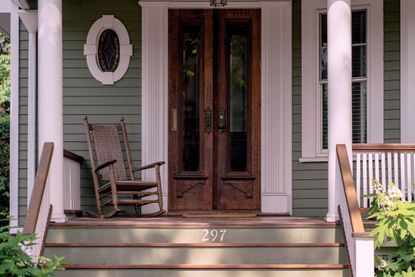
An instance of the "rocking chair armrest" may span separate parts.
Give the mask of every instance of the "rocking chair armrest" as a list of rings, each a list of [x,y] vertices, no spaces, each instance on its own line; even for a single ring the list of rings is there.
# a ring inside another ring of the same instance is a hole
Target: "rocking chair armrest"
[[[156,166],[160,166],[166,163],[163,161],[158,161],[160,162],[156,162],[146,165],[143,166],[138,168],[133,168],[133,172],[144,170],[146,169],[153,168]]]
[[[117,160],[115,159],[113,160],[111,160],[100,165],[95,169],[95,173],[97,173],[101,170],[117,162]]]

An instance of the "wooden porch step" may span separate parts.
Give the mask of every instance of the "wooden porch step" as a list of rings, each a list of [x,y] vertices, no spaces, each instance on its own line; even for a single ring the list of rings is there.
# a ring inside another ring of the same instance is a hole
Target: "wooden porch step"
[[[54,243],[46,245],[45,256],[61,256],[65,257],[66,262],[70,264],[98,263],[107,264],[117,264],[121,263],[128,264],[187,264],[191,265],[204,264],[214,265],[231,264],[296,264],[300,263],[315,264],[343,264],[348,262],[347,255],[343,244],[309,244],[283,244],[277,243],[273,244],[263,243],[211,243],[207,244],[203,243],[196,243],[192,244],[186,243],[163,243],[159,244],[155,243],[113,244],[102,243],[92,244],[81,244],[77,243],[63,244]]]
[[[142,264],[70,264],[65,266],[65,268],[70,269],[203,269],[207,270],[212,269],[346,269],[350,268],[350,264],[216,264],[212,265],[206,264]]]
[[[68,265],[65,271],[61,272],[56,276],[76,276],[95,277],[99,276],[124,277],[134,276],[147,277],[167,276],[172,277],[230,277],[298,277],[302,276],[313,277],[341,277],[350,276],[350,268],[342,231],[339,225],[312,219],[258,217],[254,218],[204,218],[158,217],[160,218],[142,219],[116,218],[111,220],[77,219],[65,224],[51,224],[45,248],[45,256],[64,256]]]
[[[141,247],[164,248],[239,248],[268,247],[288,248],[289,247],[309,248],[310,247],[343,247],[346,245],[343,243],[108,243],[102,242],[104,243],[46,243],[45,246],[48,247],[124,247],[128,248],[132,247],[137,248]]]
[[[189,265],[185,264],[175,265],[135,265],[113,264],[88,264],[78,265],[75,264],[67,266],[66,270],[58,273],[57,276],[66,277],[64,276],[100,277],[104,276],[119,277],[128,277],[132,276],[149,277],[158,277],[162,276],[177,277],[227,277],[231,276],[244,277],[301,277],[305,276],[310,277],[342,277],[351,276],[350,271],[350,266],[346,264],[341,265],[335,264],[317,264],[313,265],[305,264],[244,264],[208,265]]]

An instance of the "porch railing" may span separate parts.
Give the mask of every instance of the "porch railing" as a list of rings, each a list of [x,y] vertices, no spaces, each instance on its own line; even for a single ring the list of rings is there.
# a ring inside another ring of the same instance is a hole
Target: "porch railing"
[[[52,210],[52,205],[50,205],[48,189],[46,184],[53,152],[54,144],[50,142],[46,142],[43,147],[32,194],[30,200],[23,230],[24,233],[36,234],[36,244],[30,251],[32,255],[36,257],[43,254],[43,248],[45,232],[49,222]]]
[[[337,156],[343,189],[340,189],[340,199],[339,212],[343,227],[350,261],[354,277],[361,277],[374,276],[374,238],[365,232],[359,207],[357,193],[349,160],[346,147],[345,145],[336,145]]]
[[[382,185],[384,189],[387,189],[387,185],[392,182],[403,192],[403,200],[412,201],[414,197],[415,190],[414,186],[415,180],[415,144],[353,144],[353,151],[356,157],[355,170],[355,176],[357,196],[360,208],[368,208],[370,204],[371,199],[362,196],[373,193],[373,179],[378,180]]]

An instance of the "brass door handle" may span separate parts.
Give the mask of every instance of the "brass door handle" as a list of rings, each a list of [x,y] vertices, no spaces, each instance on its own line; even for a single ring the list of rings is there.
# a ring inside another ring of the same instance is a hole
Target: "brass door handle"
[[[226,124],[225,111],[223,107],[220,107],[218,113],[218,128],[219,132],[225,132]]]
[[[213,128],[212,127],[212,109],[209,107],[208,106],[205,110],[205,132],[209,134],[210,133],[211,133]]]
[[[170,119],[171,121],[170,126],[170,130],[174,132],[178,131],[177,130],[177,108],[172,108],[171,111],[171,115]]]

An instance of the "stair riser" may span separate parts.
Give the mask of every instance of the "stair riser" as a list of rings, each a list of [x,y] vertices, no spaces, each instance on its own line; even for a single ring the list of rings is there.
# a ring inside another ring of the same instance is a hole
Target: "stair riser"
[[[81,277],[129,277],[133,276],[148,277],[159,277],[163,276],[174,277],[231,277],[305,277],[303,276],[312,277],[351,277],[349,269],[327,270],[267,270],[248,270],[246,269],[242,270],[238,269],[220,270],[173,270],[169,269],[163,270],[124,270],[120,270],[65,270],[55,275],[58,277]]]
[[[343,242],[343,236],[342,231],[338,228],[219,228],[204,229],[194,228],[190,229],[178,228],[108,228],[50,228],[47,241],[52,242],[68,243],[72,242],[95,243],[102,242],[125,243],[187,243],[210,242],[230,242],[239,243],[248,242],[265,243],[269,242],[300,243],[322,243]]]
[[[234,248],[230,247],[224,248],[192,248],[182,247],[178,248],[172,247],[165,248],[131,247],[54,247],[52,248],[46,248],[45,256],[50,257],[55,255],[65,257],[65,262],[71,264],[98,264],[102,263],[113,264],[281,264],[285,263],[290,264],[299,264],[303,263],[318,264],[329,264],[348,263],[344,248],[334,247],[268,247]]]

